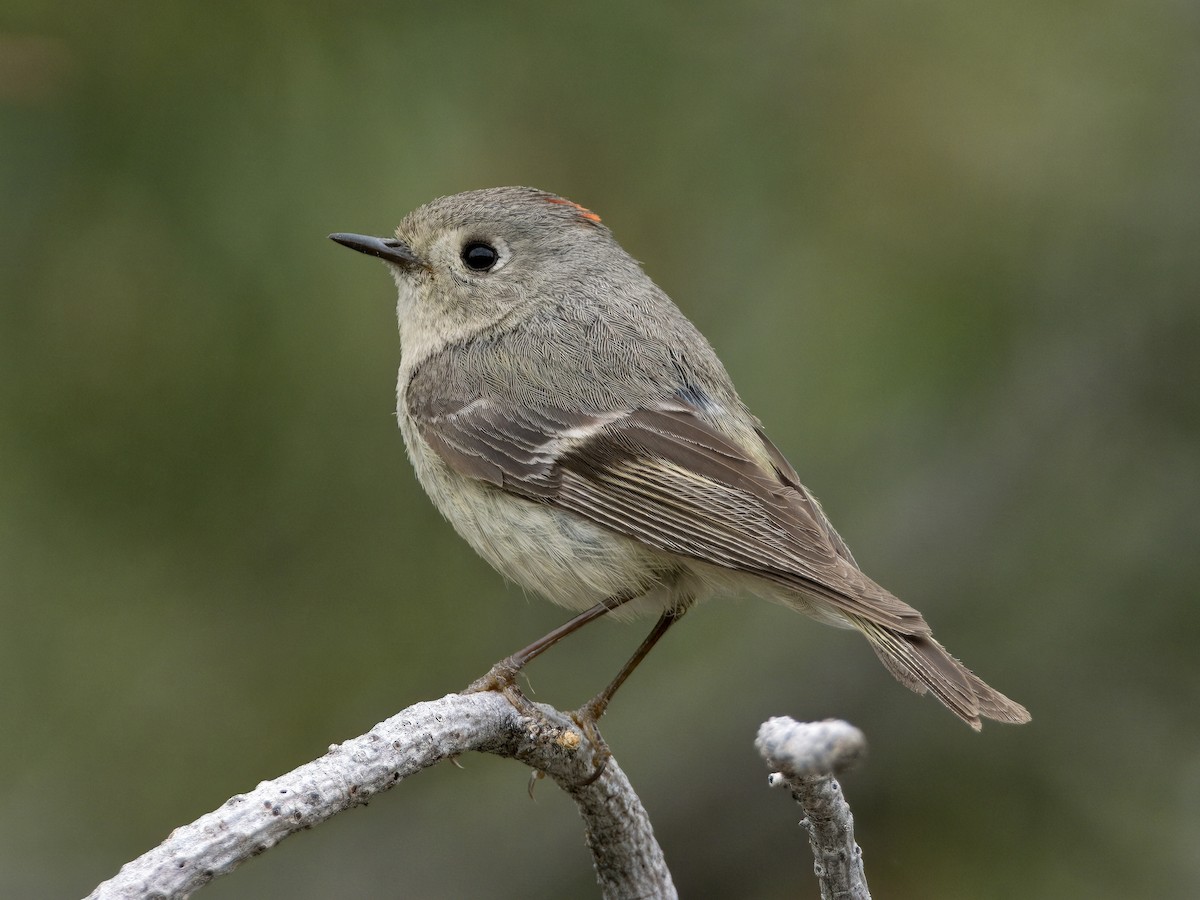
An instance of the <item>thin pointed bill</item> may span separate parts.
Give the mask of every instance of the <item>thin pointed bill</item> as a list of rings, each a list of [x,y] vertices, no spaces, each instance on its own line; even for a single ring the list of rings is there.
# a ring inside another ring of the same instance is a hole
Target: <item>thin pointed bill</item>
[[[424,264],[407,245],[395,238],[383,238],[351,233],[333,233],[328,236],[333,241],[357,251],[406,268]]]

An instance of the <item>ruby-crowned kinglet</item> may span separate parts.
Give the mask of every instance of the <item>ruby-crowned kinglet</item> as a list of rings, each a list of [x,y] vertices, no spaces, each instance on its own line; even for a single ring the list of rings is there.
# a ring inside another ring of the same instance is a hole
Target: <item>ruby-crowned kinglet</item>
[[[975,730],[983,717],[1011,723],[1028,722],[1029,712],[979,679],[935,641],[922,615],[864,575],[816,501],[746,407],[709,343],[618,243],[596,214],[560,197],[530,188],[510,187],[469,192],[436,200],[409,213],[391,239],[334,233],[332,240],[385,261],[399,289],[398,314],[402,356],[398,382],[398,421],[418,479],[439,510],[476,551],[505,576],[563,606],[587,611],[498,667],[483,687],[511,687],[520,666],[578,626],[611,610],[657,611],[660,620],[632,660],[588,709],[594,721],[625,677],[673,621],[706,596],[745,590],[778,601],[825,623],[860,630],[889,671],[911,691],[931,693]]]

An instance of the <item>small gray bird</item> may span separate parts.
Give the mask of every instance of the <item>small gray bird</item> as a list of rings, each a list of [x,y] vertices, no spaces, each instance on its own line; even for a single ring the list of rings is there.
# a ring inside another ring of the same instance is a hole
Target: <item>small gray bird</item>
[[[389,238],[333,233],[332,240],[385,261],[396,282],[402,359],[398,382],[398,421],[418,479],[441,513],[478,553],[506,577],[582,614],[500,664],[473,686],[519,696],[514,684],[522,665],[585,623],[612,611],[658,612],[657,625],[611,684],[579,712],[592,727],[619,686],[667,629],[700,598],[744,590],[784,604],[826,623],[860,630],[891,674],[917,694],[928,691],[977,731],[982,717],[1015,724],[1030,721],[1027,710],[985,684],[935,641],[922,615],[863,574],[820,506],[741,400],[712,347],[591,211],[553,194],[525,187],[504,187],[444,197],[412,211]]]

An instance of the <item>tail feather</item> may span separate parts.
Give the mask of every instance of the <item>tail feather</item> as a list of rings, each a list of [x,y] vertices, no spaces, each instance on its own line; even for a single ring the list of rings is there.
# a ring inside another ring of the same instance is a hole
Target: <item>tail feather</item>
[[[951,711],[975,730],[981,730],[981,717],[1014,724],[1029,722],[1031,717],[1025,708],[989,686],[953,657],[932,636],[907,634],[859,618],[854,623],[867,638],[878,657],[897,680],[918,694],[930,692]]]

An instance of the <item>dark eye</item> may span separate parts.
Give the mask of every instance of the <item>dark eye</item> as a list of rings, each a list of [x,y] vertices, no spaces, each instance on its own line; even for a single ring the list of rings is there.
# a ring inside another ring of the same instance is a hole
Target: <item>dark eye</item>
[[[499,257],[498,251],[490,245],[482,242],[474,241],[466,244],[463,248],[461,255],[463,262],[469,269],[480,272],[485,272],[494,267]]]

